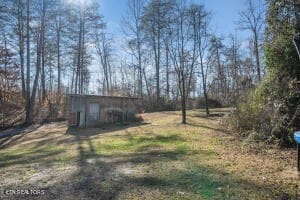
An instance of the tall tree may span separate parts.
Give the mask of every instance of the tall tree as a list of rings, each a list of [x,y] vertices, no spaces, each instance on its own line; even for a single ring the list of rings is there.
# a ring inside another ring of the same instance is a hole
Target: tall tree
[[[105,28],[104,24],[100,24],[100,25],[96,27],[95,34],[95,43],[96,51],[100,59],[101,66],[103,71],[103,79],[104,77],[103,84],[103,94],[108,95],[112,95],[113,91],[111,90],[113,89],[112,82],[112,72],[111,68],[112,50],[112,39],[108,38],[107,34],[104,32],[104,28]]]
[[[260,37],[262,33],[264,22],[265,22],[264,17],[264,13],[261,8],[261,3],[259,0],[259,5],[255,5],[254,0],[251,0],[247,1],[247,9],[244,11],[240,12],[240,19],[238,22],[240,26],[240,28],[246,30],[250,30],[252,34],[253,38],[254,46],[254,50],[256,61],[256,65],[258,80],[260,83],[261,79],[261,69],[260,52],[259,48],[260,42]]]
[[[136,58],[138,62],[138,93],[141,98],[143,97],[143,76],[142,55],[142,42],[143,38],[141,28],[141,23],[143,11],[143,7],[145,6],[145,1],[143,0],[128,0],[127,3],[127,14],[125,18],[124,17],[125,29],[124,31],[126,35],[130,37],[129,41],[128,42],[129,47],[132,51]]]
[[[151,0],[149,4],[145,7],[142,18],[142,26],[145,33],[145,36],[150,45],[152,49],[154,54],[156,81],[156,100],[159,101],[160,97],[160,76],[161,62],[161,58],[163,39],[163,35],[165,31],[167,26],[170,22],[169,20],[170,12],[174,6],[174,2],[169,0]]]
[[[32,123],[33,119],[33,110],[31,110],[31,106],[30,87],[30,0],[27,0],[26,5],[26,45],[27,50],[26,55],[27,56],[26,61],[26,68],[27,66],[26,75],[26,117],[25,122],[28,124]]]
[[[216,36],[212,36],[210,40],[210,43],[209,50],[212,61],[212,65],[213,65],[215,70],[214,70],[216,74],[215,77],[215,81],[217,84],[217,94],[216,96],[221,100],[225,101],[227,97],[227,85],[226,74],[224,66],[222,64],[222,56],[224,47],[225,47],[223,43],[222,44],[222,39]]]
[[[190,15],[191,24],[193,28],[193,37],[195,41],[194,41],[196,44],[199,57],[200,67],[200,71],[202,80],[202,84],[203,92],[205,100],[205,106],[207,117],[209,114],[208,98],[207,89],[207,79],[208,65],[205,65],[205,60],[209,61],[206,58],[207,50],[209,46],[209,41],[210,35],[208,31],[209,25],[209,14],[205,9],[203,5],[192,4],[189,9],[189,17]]]
[[[53,32],[54,37],[52,38],[55,38],[55,49],[56,58],[57,78],[57,103],[59,103],[60,102],[62,86],[61,80],[62,78],[62,72],[63,68],[62,59],[63,49],[66,49],[67,45],[64,41],[66,36],[66,32],[68,19],[67,18],[70,13],[67,8],[63,5],[61,1],[57,0],[56,0],[52,7],[51,13],[51,17],[54,31]],[[70,35],[72,35],[71,32],[73,31],[69,31]],[[65,47],[61,46],[64,45]]]
[[[18,50],[20,62],[21,77],[22,93],[23,97],[25,98],[26,95],[25,90],[26,92],[25,79],[24,67],[25,41],[25,12],[24,14],[25,8],[25,4],[23,0],[17,0],[19,1],[14,1],[12,2],[17,4],[12,6],[15,8],[18,8],[11,14],[16,16],[17,21],[16,25],[17,24],[15,28],[12,28],[16,31],[14,31],[17,36],[18,45]]]
[[[229,37],[230,42],[229,42],[228,46],[229,45],[226,49],[224,54],[226,61],[228,72],[227,78],[230,79],[231,79],[231,89],[232,89],[230,97],[231,97],[231,103],[236,103],[239,97],[240,77],[240,70],[241,72],[240,65],[240,59],[241,61],[239,54],[240,49],[239,46],[236,36],[235,36],[231,34]]]
[[[102,17],[98,13],[98,9],[99,5],[94,1],[92,1],[84,5],[81,1],[81,4],[74,8],[77,12],[73,14],[75,14],[78,22],[77,24],[78,28],[77,35],[77,43],[75,49],[74,47],[76,57],[75,82],[74,88],[75,94],[80,94],[87,93],[89,84],[90,76],[90,72],[88,66],[91,62],[91,51],[87,47],[90,42],[94,43],[92,35],[93,35],[94,27],[97,23]]]
[[[175,8],[172,22],[172,30],[170,30],[171,36],[170,35],[171,41],[170,50],[173,63],[175,71],[177,75],[178,84],[178,88],[180,93],[181,104],[182,118],[182,123],[186,125],[186,116],[187,102],[190,91],[196,62],[197,58],[196,48],[197,48],[195,40],[192,39],[193,35],[190,34],[194,32],[193,31],[187,13],[187,5],[186,1],[178,1]]]

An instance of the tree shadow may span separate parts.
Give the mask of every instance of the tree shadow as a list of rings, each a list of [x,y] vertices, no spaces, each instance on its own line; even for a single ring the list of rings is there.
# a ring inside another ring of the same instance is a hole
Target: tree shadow
[[[204,114],[187,114],[187,116],[192,117],[202,118],[210,120],[216,120],[216,118],[224,117],[225,115],[225,113],[212,113],[208,115]]]
[[[294,194],[288,194],[280,188],[276,188],[274,185],[266,183],[262,184],[247,180],[233,174],[229,174],[221,170],[201,165],[199,165],[191,169],[173,169],[163,176],[150,175],[142,177],[137,177],[125,176],[129,184],[146,188],[151,188],[154,190],[169,191],[168,194],[175,194],[172,198],[176,197],[176,192],[180,191],[183,194],[187,193],[195,195],[202,199],[243,199],[245,196],[243,192],[256,194],[259,193],[261,199],[276,199],[281,200],[283,196],[288,197],[287,199],[296,199],[296,190]],[[253,200],[259,196],[253,196]],[[237,187],[243,190],[236,190]]]
[[[76,134],[77,154],[76,162],[78,169],[67,181],[67,185],[71,185],[68,189],[60,187],[60,183],[51,186],[47,188],[47,194],[41,198],[46,199],[51,196],[51,198],[58,198],[64,196],[70,199],[101,199],[105,200],[110,199],[117,199],[120,192],[124,190],[127,186],[127,182],[122,175],[116,173],[116,167],[129,163],[134,165],[144,163],[151,163],[159,161],[164,161],[180,159],[184,155],[187,153],[187,149],[180,148],[180,147],[173,150],[166,150],[160,149],[156,150],[144,149],[143,153],[140,149],[134,152],[123,154],[115,153],[117,154],[106,155],[99,153],[98,154],[90,135],[86,135]],[[155,146],[157,142],[168,143],[174,140],[182,141],[182,138],[176,135],[165,136],[157,135],[156,137],[150,136],[152,137],[131,138],[132,136],[128,130],[126,136],[129,140],[133,140],[134,144],[142,143],[148,144],[150,149],[151,145]],[[110,148],[108,143],[108,148]]]
[[[218,124],[212,127],[210,126],[205,125],[201,123],[193,121],[192,119],[188,119],[187,125],[188,125],[198,128],[202,128],[212,130],[216,132],[217,133],[223,133],[230,134],[230,131],[228,129],[224,129],[220,128],[220,126]]]
[[[74,190],[81,194],[79,195],[85,199],[113,199],[113,198],[119,190],[118,185],[110,185],[110,190],[106,189],[103,183],[108,178],[107,176],[111,169],[109,165],[105,162],[101,161],[97,159],[91,159],[99,156],[95,153],[95,149],[89,137],[82,137],[77,134],[76,138],[78,146],[78,159],[77,163],[79,168],[78,173],[74,176],[74,180],[71,181]],[[87,141],[88,147],[86,148],[83,147],[83,141]]]
[[[0,168],[11,166],[29,164],[39,163],[40,164],[46,163],[50,164],[55,162],[56,161],[56,157],[55,156],[59,154],[64,152],[64,150],[62,149],[37,148],[31,149],[33,150],[22,152],[14,152],[7,154],[6,152],[2,153],[0,153]]]
[[[206,110],[201,111],[197,110],[187,110],[187,117],[192,118],[202,118],[208,120],[216,120],[217,118],[221,118],[227,115],[225,114],[230,112],[228,111],[216,110],[212,110],[210,114],[208,116],[205,111]],[[174,115],[180,116],[181,114],[182,113],[175,112],[171,112],[165,111],[167,112],[163,112],[163,114]]]
[[[149,139],[148,147],[144,149],[138,149],[134,152],[125,154],[118,153],[106,155],[97,152],[97,150],[90,136],[76,134],[77,156],[75,162],[77,169],[72,175],[67,177],[61,182],[57,182],[44,188],[43,185],[40,185],[46,192],[44,196],[39,196],[38,199],[97,199],[101,200],[114,199],[119,199],[121,194],[129,193],[138,187],[143,188],[147,191],[158,191],[165,192],[170,195],[170,199],[182,198],[176,193],[179,191],[184,194],[191,194],[195,197],[207,199],[234,199],[243,197],[243,192],[252,193],[258,192],[262,194],[267,193],[262,199],[270,199],[280,197],[280,192],[285,192],[268,183],[262,184],[244,179],[239,175],[229,173],[220,169],[204,165],[200,161],[186,168],[164,167],[156,171],[150,167],[158,161],[159,165],[173,161],[182,160],[185,155],[190,154],[190,150],[178,147],[172,150],[162,149],[153,150],[151,147],[157,145],[153,138],[143,138],[137,141],[143,143]],[[2,161],[9,159],[16,160],[9,164],[22,164],[26,159],[36,161],[44,157],[52,156],[59,151],[48,154],[37,149],[36,151],[27,153],[22,155],[15,155],[15,157],[3,157],[0,160],[0,167]],[[121,172],[116,169],[121,166],[138,166],[143,163],[153,173],[148,173],[144,172],[139,175]],[[170,137],[158,136],[156,139],[167,143],[173,139],[179,141],[183,138],[172,135]],[[212,152],[204,151],[196,154],[205,155]],[[140,193],[140,199],[146,198],[146,194]],[[31,199],[33,198],[25,195],[24,199]],[[241,188],[242,191],[235,190],[235,187]],[[131,136],[127,136],[129,140]],[[278,191],[275,195],[274,191]]]
[[[132,123],[125,125],[110,125],[104,126],[101,128],[84,128],[72,127],[70,126],[66,127],[66,131],[64,133],[65,136],[70,136],[68,137],[62,137],[62,135],[58,135],[54,138],[51,134],[60,133],[60,131],[50,131],[43,135],[34,138],[38,140],[34,142],[36,148],[47,145],[50,143],[57,145],[66,144],[75,144],[77,141],[77,136],[80,136],[80,138],[84,138],[100,136],[109,133],[116,131],[125,130],[132,127],[137,127],[150,124],[151,123],[135,122],[137,123]]]
[[[194,127],[195,127],[208,129],[213,130],[217,132],[219,132],[226,131],[218,128],[216,128],[211,127],[201,124],[197,124],[189,122],[186,124]]]
[[[181,160],[180,155],[185,155],[185,153],[177,150],[171,151],[164,151],[164,150],[153,152],[135,153],[131,155],[115,155],[107,156],[95,153],[92,141],[88,141],[85,149],[80,138],[78,138],[78,165],[79,169],[77,173],[72,176],[66,181],[73,186],[68,190],[64,190],[59,183],[46,189],[52,197],[57,197],[62,194],[68,198],[77,199],[119,199],[121,193],[129,193],[138,187],[146,190],[167,192],[171,199],[180,198],[177,193],[179,191],[184,194],[188,194],[202,199],[243,199],[245,193],[262,194],[261,199],[281,199],[282,194],[286,195],[285,191],[271,184],[265,183],[263,184],[244,179],[239,175],[229,173],[220,169],[203,165],[200,162],[187,169],[165,168],[163,174],[159,173],[145,173],[139,176],[129,173],[117,173],[116,168],[127,164],[134,165],[142,163],[151,165],[156,162],[167,162],[173,160]],[[289,200],[295,196],[289,195]],[[138,198],[142,199],[146,196],[141,196]],[[117,161],[112,159],[118,157]],[[146,195],[141,192],[140,195]]]
[[[138,127],[150,124],[152,123],[138,122],[134,122],[136,123],[122,124],[110,124],[104,125],[100,128],[84,128],[72,127],[68,127],[66,134],[72,135],[76,135],[75,136],[79,134],[82,136],[86,136],[87,137],[104,134],[116,131],[127,129],[127,128]]]
[[[128,154],[120,154],[104,155],[96,152],[96,149],[93,142],[89,136],[76,134],[76,138],[78,157],[76,161],[78,168],[77,172],[67,181],[71,186],[68,191],[65,191],[57,185],[54,185],[48,188],[47,187],[48,193],[53,199],[62,195],[74,199],[101,199],[105,200],[110,199],[117,199],[120,192],[127,186],[123,176],[116,175],[116,167],[125,164],[151,163],[160,160],[168,160],[179,159],[179,155],[183,155],[187,152],[180,148],[173,150],[160,150],[141,152],[136,152]],[[164,142],[168,142],[173,139],[181,139],[175,136],[166,137],[158,136],[156,139],[150,138],[142,138],[136,142],[142,143],[149,139],[150,144],[154,140],[159,140]],[[76,197],[72,195],[76,193]],[[49,198],[45,195],[45,199]]]
[[[41,126],[39,125],[33,125],[29,127],[20,127],[7,130],[1,132],[0,137],[0,149],[3,149],[9,146],[13,143],[15,143],[25,136],[26,135],[36,130]]]

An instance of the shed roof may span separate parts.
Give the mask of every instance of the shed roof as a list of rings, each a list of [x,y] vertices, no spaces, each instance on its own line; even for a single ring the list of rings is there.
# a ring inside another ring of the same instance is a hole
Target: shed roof
[[[133,97],[117,96],[112,96],[96,95],[91,95],[83,94],[85,95],[79,94],[67,94],[67,96],[73,97],[77,97],[92,98],[111,98],[126,99],[133,99],[137,100],[138,99],[137,97]]]

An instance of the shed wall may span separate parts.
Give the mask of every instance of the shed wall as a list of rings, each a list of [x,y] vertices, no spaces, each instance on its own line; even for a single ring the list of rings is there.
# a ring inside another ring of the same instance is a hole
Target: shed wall
[[[110,97],[92,96],[70,96],[69,101],[69,125],[76,125],[82,127],[97,127],[109,123],[114,123],[120,121],[132,121],[135,117],[137,111],[136,107],[137,99],[131,98]],[[77,119],[80,114],[80,120]]]

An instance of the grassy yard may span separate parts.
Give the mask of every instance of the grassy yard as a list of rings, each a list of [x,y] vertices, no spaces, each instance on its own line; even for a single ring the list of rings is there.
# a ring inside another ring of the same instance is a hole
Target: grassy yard
[[[214,109],[212,117],[205,117],[203,110],[188,111],[188,125],[179,124],[181,120],[179,112],[166,112],[143,114],[144,122],[125,126],[120,125],[103,129],[81,129],[69,128],[63,123],[56,123],[44,125],[32,132],[7,139],[0,140],[1,148],[0,153],[0,189],[45,189],[45,195],[34,196],[38,199],[167,199],[276,199],[296,199],[296,192],[300,196],[299,175],[296,171],[296,157],[295,150],[284,150],[246,145],[236,137],[223,132],[219,125],[220,114],[227,113],[227,109]],[[32,196],[4,196],[0,190],[0,196],[9,199],[32,199]]]

